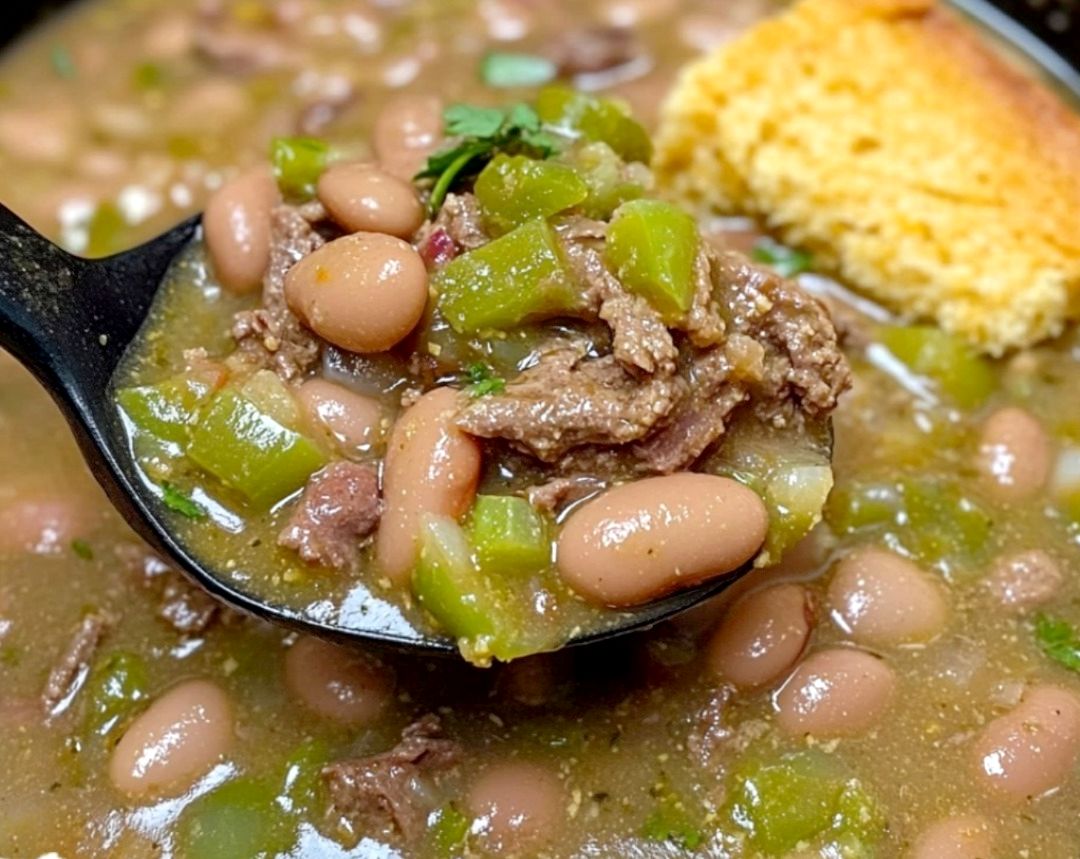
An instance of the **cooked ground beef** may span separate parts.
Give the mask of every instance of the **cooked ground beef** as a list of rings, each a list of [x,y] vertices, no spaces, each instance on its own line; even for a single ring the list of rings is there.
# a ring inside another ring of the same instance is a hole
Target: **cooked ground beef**
[[[94,612],[84,616],[69,642],[50,672],[46,681],[41,698],[42,707],[47,717],[56,717],[66,710],[74,696],[86,680],[93,658],[102,638],[114,621],[103,612]]]
[[[185,635],[198,635],[211,626],[227,609],[201,589],[191,584],[187,579],[148,548],[139,544],[123,544],[116,549],[121,560],[131,571],[141,585],[156,593],[158,600],[157,615],[175,630]]]
[[[507,439],[546,462],[553,462],[573,448],[583,445],[621,445],[644,438],[687,392],[686,381],[677,376],[649,376],[640,380],[630,375],[612,355],[586,360],[586,347],[579,342],[554,341],[538,362],[507,385],[504,392],[471,401],[462,408],[457,423],[462,429],[478,437]]]
[[[358,561],[360,548],[377,526],[382,510],[377,471],[372,466],[337,460],[311,478],[278,541],[280,545],[296,550],[305,561],[339,569],[351,567]]]
[[[459,759],[459,745],[445,737],[439,717],[430,713],[404,729],[398,744],[388,751],[368,757],[340,760],[323,768],[322,776],[327,787],[333,812],[354,821],[357,826],[395,827],[409,841],[423,833],[426,816],[432,810],[425,795],[424,781],[432,772],[450,767]]]
[[[272,247],[269,267],[263,283],[262,306],[254,310],[241,312],[236,315],[232,329],[232,335],[242,350],[276,372],[287,381],[299,376],[319,359],[322,342],[305,328],[287,306],[284,294],[285,275],[295,263],[324,244],[325,240],[312,223],[322,212],[321,207],[304,208],[282,205],[275,209],[272,216]]]

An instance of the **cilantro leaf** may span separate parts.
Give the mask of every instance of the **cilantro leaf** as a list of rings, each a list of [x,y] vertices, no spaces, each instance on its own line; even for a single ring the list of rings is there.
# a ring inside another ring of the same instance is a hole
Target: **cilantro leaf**
[[[193,520],[205,518],[205,512],[189,497],[171,483],[166,482],[161,485],[162,491],[162,502],[169,509]]]
[[[455,140],[448,146],[430,155],[424,168],[415,176],[415,180],[434,179],[429,202],[429,209],[433,215],[441,206],[447,194],[460,177],[477,171],[498,152],[521,153],[537,158],[548,158],[558,150],[556,139],[544,130],[539,116],[530,105],[519,103],[504,109],[458,104],[448,106],[443,115],[445,133]]]
[[[489,365],[478,363],[467,368],[465,376],[468,383],[466,389],[473,398],[500,393],[505,389],[505,380],[495,375]]]
[[[443,115],[445,132],[449,135],[484,138],[496,136],[507,117],[502,110],[465,104],[453,104],[446,108]]]
[[[811,270],[813,263],[813,259],[809,253],[780,244],[770,239],[762,238],[753,247],[751,255],[754,260],[768,265],[775,269],[780,276],[789,278]]]
[[[1080,636],[1067,621],[1053,619],[1043,614],[1039,614],[1036,619],[1035,636],[1040,647],[1046,656],[1073,671],[1080,672]]]

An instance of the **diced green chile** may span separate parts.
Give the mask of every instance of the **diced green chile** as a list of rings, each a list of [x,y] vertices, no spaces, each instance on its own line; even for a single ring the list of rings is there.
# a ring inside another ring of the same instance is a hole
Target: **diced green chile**
[[[182,374],[155,384],[122,389],[117,394],[117,400],[126,415],[138,429],[164,440],[182,445],[187,443],[191,426],[195,423],[199,409],[208,399],[213,391],[211,385],[199,377]]]
[[[535,572],[548,566],[551,561],[551,543],[544,520],[526,499],[514,496],[478,496],[473,509],[470,525],[472,544],[481,567],[485,572],[495,575],[510,575],[523,572]]]
[[[588,195],[589,189],[585,182],[572,167],[557,162],[539,160],[520,155],[499,154],[486,166],[477,179],[474,190],[487,224],[498,233],[505,233],[520,225],[537,218],[547,218],[582,203]]]
[[[318,139],[303,137],[276,137],[271,144],[271,160],[275,176],[284,195],[296,199],[309,199],[314,195],[317,181],[329,163],[330,149],[326,143]]]
[[[588,140],[607,143],[623,160],[648,163],[652,155],[652,143],[646,130],[618,103],[609,99],[598,98],[561,86],[552,86],[543,88],[538,95],[536,105],[537,112],[544,123],[581,136]]]
[[[931,378],[945,395],[961,408],[974,408],[983,403],[994,389],[996,382],[991,365],[963,341],[937,328],[928,326],[883,326],[878,334],[883,345],[915,373]]]
[[[644,170],[640,179],[628,172],[628,168],[610,146],[603,142],[590,142],[572,149],[565,159],[579,174],[588,188],[588,195],[580,207],[583,216],[600,220],[608,220],[616,209],[625,202],[640,198],[646,193],[645,178],[647,174]]]
[[[87,682],[86,694],[87,708],[85,716],[85,725],[88,732],[103,736],[107,736],[119,727],[129,718],[149,695],[149,675],[143,658],[135,653],[127,651],[116,651],[107,655],[95,665]]]
[[[561,315],[572,315],[584,305],[582,291],[571,275],[552,229],[545,221],[536,219],[481,247],[457,257],[441,269],[433,279],[440,311],[457,333],[474,333],[488,329],[499,329]]]
[[[250,401],[231,390],[223,390],[216,395],[193,428],[187,453],[192,460],[226,485],[240,492],[257,505],[268,506],[300,488],[311,474],[326,463],[326,456],[311,440],[283,426],[260,410]]]
[[[606,256],[608,264],[628,289],[643,296],[669,320],[677,318],[691,309],[695,288],[693,269],[700,241],[696,224],[691,216],[674,205],[659,200],[641,199],[626,203],[617,210],[607,233]]]
[[[239,857],[272,857],[291,849],[294,833],[291,827],[283,825],[281,810],[275,801],[276,793],[274,784],[267,780],[244,776],[228,782],[192,802],[185,810],[178,823],[177,840],[181,855],[188,859],[235,859]]]
[[[857,781],[845,778],[838,765],[820,751],[793,752],[776,758],[750,758],[735,769],[729,780],[727,811],[733,823],[745,831],[750,842],[757,850],[768,856],[783,856],[801,844],[846,846],[850,849],[867,850],[881,836],[883,823],[879,810]]]
[[[419,602],[458,643],[463,655],[472,662],[485,663],[493,657],[507,661],[528,651],[528,644],[521,639],[522,619],[512,591],[476,565],[465,531],[454,521],[446,517],[426,515],[421,523],[421,546],[419,560],[412,577],[412,589]]]

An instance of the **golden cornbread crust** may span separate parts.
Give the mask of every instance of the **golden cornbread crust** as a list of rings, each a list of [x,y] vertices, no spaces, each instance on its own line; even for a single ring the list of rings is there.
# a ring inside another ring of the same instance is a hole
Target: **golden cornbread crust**
[[[687,67],[664,108],[654,166],[674,195],[705,210],[755,213],[789,243],[809,249],[826,268],[907,317],[929,318],[994,354],[1056,334],[1080,306],[1080,118],[1053,93],[1013,65],[932,0],[807,0]]]

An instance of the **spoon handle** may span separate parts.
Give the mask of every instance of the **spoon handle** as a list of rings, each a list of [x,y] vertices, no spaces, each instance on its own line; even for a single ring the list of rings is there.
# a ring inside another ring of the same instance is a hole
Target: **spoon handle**
[[[69,416],[73,407],[81,420],[99,415],[112,374],[145,317],[164,272],[179,249],[193,235],[197,222],[189,221],[147,245],[107,259],[87,260],[69,254],[39,234],[6,207],[0,205],[0,346],[10,352],[42,382]]]

